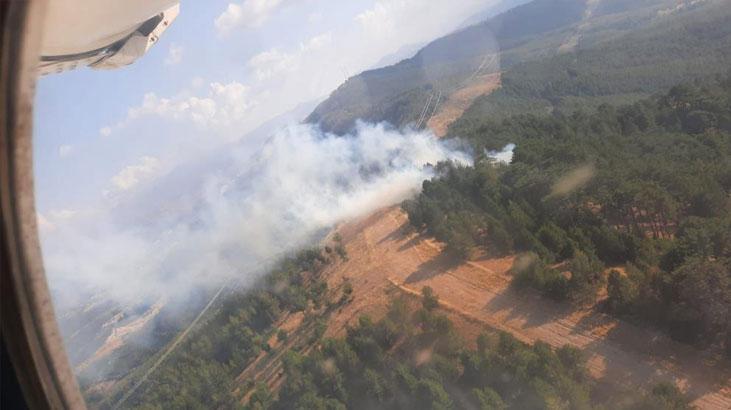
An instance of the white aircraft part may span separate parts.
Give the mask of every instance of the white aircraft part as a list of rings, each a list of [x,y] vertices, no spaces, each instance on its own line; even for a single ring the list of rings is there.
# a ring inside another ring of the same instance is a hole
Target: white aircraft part
[[[179,0],[58,0],[50,2],[46,15],[39,70],[41,75],[60,72],[83,66],[102,69],[111,69],[130,64],[146,53],[179,14]],[[140,26],[152,18],[161,14],[162,18],[151,32],[140,33]]]
[[[121,39],[135,31],[137,27],[151,17],[177,4],[179,0],[53,0],[48,2],[45,20],[41,54],[45,56],[53,56],[77,54],[105,47]]]
[[[115,53],[104,58],[98,62],[91,64],[91,67],[97,69],[112,69],[128,65],[132,63],[147,52],[152,45],[156,43],[163,31],[167,29],[172,21],[176,18],[179,13],[179,5],[174,5],[163,13],[163,17],[161,21],[150,34],[146,36],[138,32],[133,33],[121,49]]]

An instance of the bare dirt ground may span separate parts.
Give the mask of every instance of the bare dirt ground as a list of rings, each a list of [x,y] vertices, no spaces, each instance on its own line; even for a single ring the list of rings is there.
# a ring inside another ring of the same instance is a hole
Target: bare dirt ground
[[[484,259],[457,264],[441,251],[441,245],[410,232],[406,215],[397,208],[391,208],[339,228],[352,259],[343,267],[334,270],[349,272],[356,293],[366,292],[363,298],[356,296],[339,320],[335,317],[330,326],[336,332],[362,312],[383,313],[389,297],[383,290],[382,279],[407,294],[418,296],[423,286],[430,286],[440,294],[442,308],[453,313],[452,318],[460,332],[469,340],[477,335],[474,324],[478,323],[511,333],[520,340],[530,343],[541,340],[555,347],[569,344],[586,351],[590,373],[605,386],[617,385],[618,390],[652,385],[662,381],[674,382],[691,396],[696,407],[712,409],[731,409],[731,364],[719,357],[670,340],[666,335],[653,330],[639,327],[598,312],[593,308],[579,309],[547,299],[534,292],[517,292],[509,286],[511,278],[508,273],[514,258]],[[437,136],[445,136],[449,125],[459,117],[477,97],[492,92],[500,86],[500,74],[481,75],[467,86],[452,94],[427,124]]]
[[[511,288],[509,271],[513,258],[481,259],[459,264],[441,252],[441,245],[410,231],[406,215],[399,208],[390,208],[341,226],[339,230],[350,260],[331,266],[325,273],[331,288],[337,288],[347,279],[353,286],[353,300],[330,318],[327,335],[341,335],[348,324],[353,324],[359,315],[366,313],[376,317],[383,314],[390,298],[388,291],[396,287],[406,294],[418,295],[423,286],[430,286],[439,294],[442,308],[464,319],[511,333],[520,340],[530,343],[541,340],[555,347],[567,344],[583,349],[587,355],[589,371],[598,381],[624,389],[651,386],[662,381],[674,382],[690,394],[694,405],[706,409],[731,409],[731,371],[729,363],[720,358],[673,341],[662,333],[634,325],[586,308],[581,309],[554,302],[530,291],[517,292]]]
[[[541,340],[555,347],[567,344],[583,349],[588,358],[588,367],[603,394],[610,395],[652,386],[661,381],[674,382],[690,395],[695,406],[702,409],[731,409],[731,364],[721,358],[672,341],[664,334],[619,320],[588,308],[579,309],[544,298],[535,292],[525,291],[517,292],[511,288],[509,270],[513,262],[513,257],[495,259],[483,258],[460,264],[441,252],[443,246],[430,239],[419,236],[410,229],[406,215],[396,206],[341,225],[337,230],[342,237],[349,259],[328,267],[322,275],[328,282],[331,300],[336,300],[342,293],[343,283],[350,282],[353,287],[352,300],[330,313],[325,336],[343,336],[348,325],[354,325],[360,315],[367,314],[377,319],[384,315],[393,296],[399,293],[418,297],[423,286],[431,286],[440,297],[440,308],[447,313],[462,336],[473,346],[475,338],[483,329],[502,330],[527,343]],[[274,354],[262,355],[241,374],[238,381],[251,380],[263,381],[276,390],[282,383],[280,358],[286,348],[306,353],[314,347],[305,340],[311,333],[299,318],[289,317],[281,324],[291,332],[286,342],[275,346]],[[427,124],[439,137],[444,136],[449,125],[461,115],[477,97],[495,90],[500,84],[499,74],[479,76],[468,86],[452,94]]]
[[[129,323],[123,326],[115,327],[112,332],[107,338],[102,346],[89,358],[75,368],[75,372],[78,374],[96,362],[106,357],[124,345],[129,337],[139,331],[151,320],[158,314],[164,305],[164,301],[159,301],[140,317]]]
[[[473,79],[470,84],[449,95],[445,102],[441,105],[438,111],[428,120],[427,125],[438,137],[442,137],[446,135],[449,125],[460,117],[464,112],[474,101],[479,96],[490,93],[500,86],[500,73],[493,73],[478,76]]]

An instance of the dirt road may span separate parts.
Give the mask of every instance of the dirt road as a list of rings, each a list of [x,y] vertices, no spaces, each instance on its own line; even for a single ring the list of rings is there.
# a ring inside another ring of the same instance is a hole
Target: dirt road
[[[626,388],[648,387],[662,381],[675,382],[690,394],[694,405],[704,409],[731,409],[731,371],[729,363],[671,340],[662,333],[640,327],[591,310],[578,309],[552,301],[532,292],[517,292],[509,287],[510,277],[507,272],[512,264],[512,258],[486,259],[458,264],[441,252],[441,246],[410,231],[406,216],[399,208],[390,208],[344,225],[339,228],[350,259],[328,269],[325,274],[331,287],[341,286],[346,277],[353,284],[354,300],[330,319],[328,334],[338,334],[361,314],[366,313],[377,316],[384,311],[390,297],[385,293],[395,286],[407,293],[419,292],[423,286],[431,286],[438,294],[444,308],[493,328],[509,332],[519,339],[530,343],[540,339],[556,347],[568,344],[584,349],[591,374],[600,381]]]
[[[431,129],[437,137],[442,137],[446,135],[449,125],[456,120],[461,117],[464,112],[479,96],[490,93],[500,86],[500,73],[491,73],[477,76],[466,86],[449,95],[444,102],[440,105],[439,110],[427,121],[427,127]]]

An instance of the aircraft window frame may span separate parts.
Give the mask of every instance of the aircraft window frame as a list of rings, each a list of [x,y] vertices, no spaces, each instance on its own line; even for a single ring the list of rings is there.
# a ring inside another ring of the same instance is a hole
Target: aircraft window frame
[[[84,409],[86,406],[68,360],[56,320],[41,257],[36,218],[33,178],[32,141],[33,103],[43,23],[47,0],[0,2],[0,18],[2,25],[0,36],[0,174],[0,213],[2,217],[0,267],[2,274],[1,298],[2,338],[23,393],[26,405],[30,408],[63,408]]]

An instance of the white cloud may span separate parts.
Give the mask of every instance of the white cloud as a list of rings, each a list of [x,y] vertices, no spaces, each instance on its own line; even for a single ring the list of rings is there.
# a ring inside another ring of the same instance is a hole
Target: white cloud
[[[324,33],[313,37],[302,43],[294,51],[287,53],[282,52],[275,48],[267,51],[262,52],[252,57],[247,63],[248,67],[254,71],[256,78],[260,81],[269,79],[283,73],[290,73],[298,70],[304,61],[313,57],[312,54],[324,49],[332,43],[332,33]]]
[[[60,210],[52,210],[49,214],[51,219],[55,221],[63,220],[67,220],[73,218],[77,213],[77,211],[68,209],[62,209]]]
[[[161,168],[161,162],[156,158],[147,156],[141,158],[139,163],[127,166],[111,179],[113,186],[120,191],[126,191],[136,186],[145,180],[147,180],[157,175]]]
[[[249,88],[241,83],[234,82],[223,84],[214,81],[211,85],[213,99],[217,105],[217,111],[215,121],[221,124],[230,125],[242,120],[253,104],[249,99]]]
[[[39,212],[36,213],[38,228],[43,233],[47,233],[55,231],[59,225],[68,222],[78,214],[78,211],[67,209],[62,209],[60,210],[52,210],[47,213],[47,216]]]
[[[332,41],[332,34],[328,32],[315,36],[311,38],[306,42],[300,45],[300,51],[305,52],[315,51],[320,50],[329,45]]]
[[[377,1],[373,8],[364,11],[356,16],[356,20],[370,32],[376,32],[385,29],[390,32],[395,26],[394,20],[397,16],[393,9],[399,6],[403,7],[409,3],[395,4],[391,2]]]
[[[127,122],[147,116],[154,116],[174,120],[191,121],[198,126],[206,128],[218,128],[235,126],[243,120],[246,114],[256,103],[249,97],[249,88],[241,83],[234,81],[226,84],[215,82],[210,84],[207,96],[190,96],[182,95],[169,98],[158,96],[155,92],[146,93],[141,105],[128,109]]]
[[[307,19],[308,23],[313,24],[318,24],[322,22],[324,17],[322,13],[323,12],[316,11],[308,14]]]
[[[483,10],[496,1],[474,0],[463,0],[459,2],[447,1],[398,0],[377,0],[373,6],[357,15],[356,20],[360,25],[366,37],[378,42],[388,39],[398,38],[394,50],[403,45],[432,40],[452,30],[455,24],[463,21],[478,11]]]
[[[103,126],[99,131],[100,135],[104,137],[106,137],[110,136],[112,132],[112,128],[109,126]]]
[[[130,108],[128,112],[128,118],[133,119],[151,115],[174,119],[179,119],[189,117],[195,119],[199,122],[204,121],[204,119],[215,115],[215,102],[209,98],[190,97],[186,98],[169,98],[159,97],[155,92],[149,92],[144,95],[142,105]]]
[[[202,77],[196,76],[191,81],[191,86],[196,89],[199,88],[204,85],[204,80]]]
[[[73,146],[69,145],[61,145],[58,150],[58,153],[59,157],[63,158],[67,157],[73,153]]]
[[[244,0],[240,3],[229,3],[225,11],[216,18],[214,23],[219,34],[224,34],[238,27],[251,28],[260,27],[274,12],[285,0]]]
[[[184,48],[183,46],[172,43],[168,51],[168,54],[164,62],[168,65],[174,65],[178,64],[182,61]]]
[[[280,52],[278,49],[274,48],[260,53],[252,57],[247,64],[250,68],[254,70],[257,79],[262,80],[270,78],[275,74],[283,71],[292,69],[293,67],[294,55]]]
[[[38,228],[41,232],[42,233],[46,233],[55,230],[55,225],[47,219],[44,215],[39,212],[37,212],[37,222]]]

